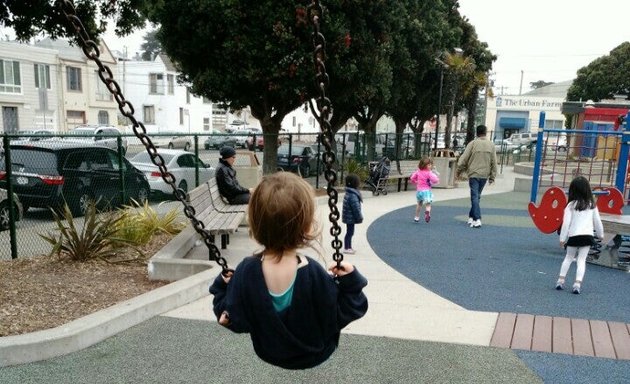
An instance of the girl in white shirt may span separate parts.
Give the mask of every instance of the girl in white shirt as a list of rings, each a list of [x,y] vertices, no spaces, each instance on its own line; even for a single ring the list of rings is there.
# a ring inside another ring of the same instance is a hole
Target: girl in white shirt
[[[575,295],[580,293],[586,266],[586,260],[589,250],[594,242],[594,230],[599,240],[603,239],[604,233],[600,215],[595,203],[589,182],[584,176],[578,176],[572,180],[569,189],[568,203],[565,208],[560,236],[560,245],[566,248],[567,252],[561,267],[559,277],[556,284],[556,290],[563,290],[566,275],[573,261],[577,259],[576,276],[572,291]]]

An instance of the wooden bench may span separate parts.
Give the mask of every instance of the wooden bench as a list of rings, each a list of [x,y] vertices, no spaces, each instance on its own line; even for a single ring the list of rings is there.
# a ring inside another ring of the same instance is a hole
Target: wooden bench
[[[395,164],[392,162],[392,169],[390,172],[388,179],[393,180],[397,180],[397,191],[400,192],[404,181],[404,190],[407,191],[408,187],[409,178],[418,168],[418,160],[403,160],[399,162],[400,166],[400,172],[397,168],[393,169]]]
[[[630,215],[618,215],[601,213],[601,218],[604,230],[604,238],[601,244],[605,246],[613,239],[613,244],[607,253],[599,248],[599,257],[586,259],[590,263],[617,269],[627,270],[630,268],[630,261],[628,256],[624,257],[620,257],[619,253],[619,249],[622,245],[621,235],[630,235]]]
[[[237,205],[230,205],[227,201],[220,193],[216,182],[216,178],[212,177],[206,184],[211,198],[213,203],[216,210],[223,213],[230,213],[239,212],[246,213],[248,205],[247,204]]]
[[[205,183],[190,191],[188,195],[189,202],[196,212],[195,217],[204,224],[204,229],[208,230],[212,236],[220,235],[221,241],[221,249],[225,249],[229,243],[229,235],[237,231],[238,227],[243,221],[245,217],[245,211],[236,211],[224,212],[220,211],[216,208],[210,186],[213,179],[207,183]],[[216,205],[222,206],[219,202],[220,198]],[[218,196],[218,188],[216,193]]]

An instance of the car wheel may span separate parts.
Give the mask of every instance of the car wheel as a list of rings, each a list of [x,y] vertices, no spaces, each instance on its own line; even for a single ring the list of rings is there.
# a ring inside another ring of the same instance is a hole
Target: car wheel
[[[210,149],[210,145],[209,144],[205,144],[204,146],[205,150],[209,150]]]
[[[168,145],[168,149],[174,149],[174,147],[173,143],[169,143]]]
[[[567,150],[568,149],[564,146],[559,146],[557,150],[560,152],[566,152]]]
[[[8,203],[5,201],[0,204],[0,231],[4,231],[9,229],[10,220],[9,219],[9,207]]]
[[[88,191],[82,190],[74,200],[69,203],[69,207],[72,214],[76,217],[80,216],[84,216],[90,203],[93,199],[92,195]]]
[[[299,168],[302,178],[308,178],[310,175],[310,166],[309,164],[305,164],[301,166]]]
[[[184,151],[189,151],[191,147],[191,144],[187,142],[184,147]]]
[[[182,180],[178,185],[178,189],[180,189],[184,192],[186,193],[188,192],[188,188],[187,183],[185,180]]]
[[[149,199],[150,192],[147,186],[140,186],[136,196],[136,201],[138,205],[143,206]]]

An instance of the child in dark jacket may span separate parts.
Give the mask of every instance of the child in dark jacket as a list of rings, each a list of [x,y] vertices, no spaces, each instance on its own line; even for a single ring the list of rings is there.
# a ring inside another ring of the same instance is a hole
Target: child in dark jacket
[[[313,367],[325,361],[337,347],[341,329],[366,313],[368,306],[367,299],[362,290],[368,282],[351,263],[341,261],[341,269],[334,263],[330,265],[327,272],[317,261],[298,253],[298,249],[306,247],[321,235],[315,224],[315,199],[312,187],[305,181],[292,173],[280,172],[265,177],[255,189],[249,202],[248,215],[251,236],[264,247],[262,252],[246,258],[228,276],[218,275],[209,290],[214,295],[213,310],[220,324],[237,333],[250,333],[255,352],[263,361],[287,369],[303,369]]]
[[[354,234],[355,224],[362,223],[363,219],[362,211],[361,209],[362,197],[358,189],[359,188],[360,180],[358,176],[354,174],[348,174],[346,178],[346,185],[345,194],[343,202],[342,215],[342,222],[346,224],[347,229],[344,239],[344,253],[349,254],[355,254],[355,251],[352,247],[352,238]]]

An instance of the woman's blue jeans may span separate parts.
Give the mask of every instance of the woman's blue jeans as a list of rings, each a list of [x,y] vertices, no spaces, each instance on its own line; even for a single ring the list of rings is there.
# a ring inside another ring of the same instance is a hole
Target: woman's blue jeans
[[[469,178],[469,182],[471,202],[471,208],[469,212],[469,217],[475,220],[481,220],[480,199],[482,191],[488,179],[482,178]]]

